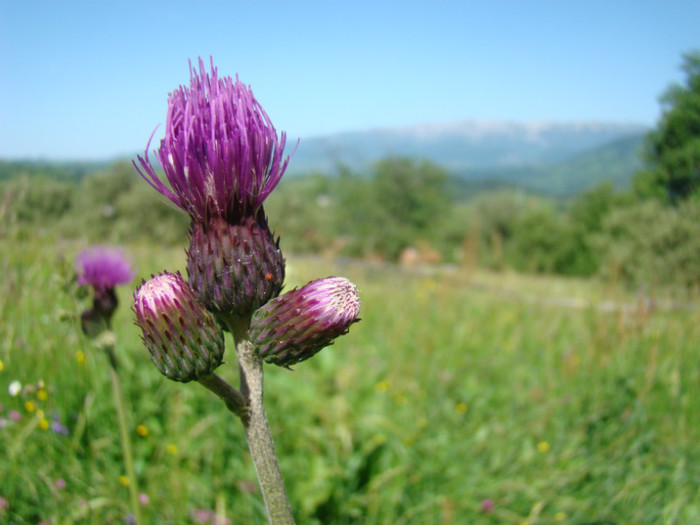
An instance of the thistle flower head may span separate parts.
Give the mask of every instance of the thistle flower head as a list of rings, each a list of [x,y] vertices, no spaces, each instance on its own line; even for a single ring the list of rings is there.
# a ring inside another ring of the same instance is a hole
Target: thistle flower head
[[[78,284],[90,286],[94,289],[93,302],[93,308],[81,313],[81,325],[85,334],[94,337],[109,328],[112,315],[119,304],[114,289],[116,285],[129,283],[133,278],[135,273],[120,248],[103,246],[97,246],[85,250],[76,257],[76,270],[78,274]]]
[[[136,316],[136,323],[142,330],[143,341],[151,356],[152,360],[161,373],[173,380],[185,382],[210,374],[221,364],[224,351],[224,337],[214,318],[199,301],[192,290],[179,273],[175,274],[164,272],[146,281],[135,291],[133,310]]]
[[[78,274],[78,284],[91,286],[96,290],[102,290],[113,289],[116,285],[129,283],[133,278],[135,274],[129,262],[125,257],[121,249],[115,247],[101,246],[94,246],[83,251],[76,257],[76,270]]]
[[[351,324],[357,322],[361,303],[357,289],[354,284],[344,278],[336,277],[328,277],[312,281],[300,288],[292,290],[272,300],[256,311],[253,316],[250,329],[250,338],[261,356],[268,362],[286,367],[309,358],[325,347],[333,343],[338,336],[347,333]]]
[[[219,78],[211,58],[211,72],[207,74],[203,61],[199,58],[199,72],[190,64],[190,87],[181,86],[169,95],[165,134],[156,155],[169,183],[170,188],[159,179],[148,158],[149,141],[144,157],[137,157],[141,168],[134,163],[137,170],[149,184],[179,207],[189,213],[193,220],[206,223],[212,217],[219,216],[236,223],[241,216],[253,215],[278,183],[286,169],[289,158],[282,159],[287,136],[283,131],[280,138],[265,111],[254,97],[251,89],[237,79],[233,81],[230,77]]]

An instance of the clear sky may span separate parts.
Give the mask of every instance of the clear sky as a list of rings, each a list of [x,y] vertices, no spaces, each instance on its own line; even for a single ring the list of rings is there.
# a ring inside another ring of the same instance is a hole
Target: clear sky
[[[156,125],[165,121],[168,92],[189,81],[188,59],[212,55],[221,75],[239,75],[266,109],[279,131],[284,130],[294,139],[352,130],[477,119],[497,120],[612,121],[653,125],[660,115],[658,97],[670,83],[684,79],[679,69],[682,53],[700,48],[700,3],[696,0],[599,0],[365,1],[177,1],[68,1],[0,0],[0,158],[102,159],[141,152]]]

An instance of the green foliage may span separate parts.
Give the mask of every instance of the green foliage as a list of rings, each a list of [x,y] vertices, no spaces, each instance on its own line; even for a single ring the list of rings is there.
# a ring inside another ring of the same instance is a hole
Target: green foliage
[[[374,167],[371,178],[364,180],[351,176],[340,177],[341,199],[339,203],[341,215],[339,233],[348,239],[348,249],[351,254],[367,253],[380,255],[390,260],[396,260],[403,249],[422,239],[427,240],[434,234],[449,208],[451,200],[447,192],[447,173],[440,167],[427,161],[419,163],[403,158],[389,158],[379,161]]]
[[[20,179],[25,177],[34,178],[48,178],[75,184],[79,182],[84,178],[90,176],[99,171],[104,170],[107,165],[107,162],[71,162],[31,161],[27,160],[21,161],[9,161],[0,159],[0,182]]]
[[[0,185],[0,216],[4,228],[0,230],[0,236],[16,236],[20,238],[34,235],[38,232],[49,232],[72,238],[84,238],[93,243],[120,242],[143,240],[165,245],[182,242],[186,235],[188,220],[186,215],[178,210],[150,188],[138,175],[130,163],[121,160],[98,172],[86,176],[77,182],[68,182],[64,176],[45,177],[26,176],[9,180]]]
[[[637,175],[636,186],[638,192],[644,197],[664,195],[672,204],[684,200],[696,193],[700,184],[700,52],[685,54],[682,68],[686,76],[685,84],[672,85],[662,97],[663,115],[656,129],[647,134],[646,157],[650,167]]]
[[[528,279],[480,274],[470,280],[454,271],[419,277],[384,265],[317,263],[291,258],[288,287],[299,285],[318,275],[343,274],[358,284],[363,300],[362,321],[334,345],[291,371],[266,365],[266,407],[297,522],[312,525],[331,524],[470,523],[486,525],[509,523],[588,523],[602,521],[648,525],[698,522],[697,481],[700,477],[699,374],[700,320],[697,309],[643,311],[625,306],[636,303],[635,296],[614,294],[590,281]],[[3,278],[0,282],[0,305],[0,404],[1,495],[9,504],[0,521],[18,523],[121,523],[129,518],[128,491],[119,481],[123,465],[106,358],[81,335],[76,317],[90,302],[73,284],[72,261],[84,243],[31,239],[20,242],[0,241]],[[163,379],[149,360],[128,307],[131,287],[122,287],[114,323],[140,489],[151,499],[142,509],[147,523],[196,523],[195,510],[217,508],[234,523],[264,523],[264,513],[242,427],[217,398],[197,384],[180,384]],[[124,246],[143,276],[185,263],[181,249],[138,244]],[[585,309],[552,306],[552,293],[563,288],[567,296],[592,301]],[[58,417],[69,429],[68,436],[41,429],[38,409],[49,422]],[[234,359],[218,370],[232,384],[238,383]],[[10,397],[7,386],[16,379],[26,387],[18,397]],[[596,300],[619,300],[617,311],[599,309]],[[483,513],[479,503],[488,497],[496,503],[492,513]],[[19,421],[9,418],[11,409],[22,415]],[[146,427],[147,435],[137,433],[137,424]],[[47,397],[38,395],[41,380]]]
[[[35,177],[31,178],[25,176],[4,184],[6,220],[11,223],[18,223],[31,225],[37,227],[52,223],[68,212],[73,205],[74,189],[72,185],[66,182],[62,182],[54,178]]]
[[[605,264],[603,270],[606,276],[617,279],[621,278],[635,285],[648,287],[665,286],[697,287],[700,282],[700,203],[696,201],[685,202],[676,207],[669,207],[653,199],[631,206],[613,210],[603,221],[602,234],[597,239],[597,245],[602,253]]]
[[[577,255],[572,226],[566,218],[562,218],[551,206],[539,206],[525,210],[514,223],[513,240],[508,247],[512,253],[513,267],[521,271],[553,274],[557,273],[562,274],[575,273],[573,265]]]
[[[433,247],[440,245],[456,230],[445,231],[454,204],[448,192],[448,177],[445,171],[436,165],[426,161],[420,163],[401,158],[389,158],[378,162],[368,176],[343,171],[338,177],[332,178],[317,174],[283,180],[278,190],[273,193],[266,204],[267,213],[271,220],[271,225],[281,237],[283,250],[300,253],[325,252],[363,257],[371,256],[395,261],[403,249],[423,242]]]

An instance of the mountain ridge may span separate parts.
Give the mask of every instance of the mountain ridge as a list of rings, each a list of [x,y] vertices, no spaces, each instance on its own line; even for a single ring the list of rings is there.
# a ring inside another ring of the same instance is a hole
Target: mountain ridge
[[[641,124],[594,121],[574,121],[570,122],[540,121],[524,122],[491,120],[485,121],[468,120],[458,122],[429,124],[392,128],[378,128],[362,131],[350,131],[301,140],[289,167],[289,174],[300,174],[314,171],[332,172],[341,167],[353,170],[364,170],[375,161],[388,156],[403,156],[429,159],[443,166],[449,171],[460,171],[466,168],[527,165],[559,162],[626,136],[645,134],[649,129]]]

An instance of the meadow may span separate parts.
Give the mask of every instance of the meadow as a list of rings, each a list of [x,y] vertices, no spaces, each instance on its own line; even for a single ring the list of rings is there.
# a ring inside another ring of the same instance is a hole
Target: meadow
[[[354,260],[288,257],[287,289],[323,275],[344,275],[357,284],[363,301],[361,322],[335,344],[291,371],[266,364],[266,407],[296,521],[301,524],[668,524],[700,524],[700,301],[690,300],[676,307],[639,301],[635,294],[597,281],[468,271],[464,268],[409,269]],[[77,318],[90,305],[89,295],[75,284],[73,260],[86,243],[45,236],[0,241],[0,523],[112,524],[129,522],[129,498],[106,356],[82,335]],[[229,524],[263,524],[266,518],[241,423],[214,396],[199,385],[172,383],[159,374],[141,343],[130,308],[132,291],[141,278],[165,269],[184,271],[184,250],[143,243],[124,246],[140,274],[131,286],[118,287],[120,305],[113,323],[145,523],[160,524],[213,523],[215,512]],[[218,373],[236,385],[235,357],[231,354]]]

